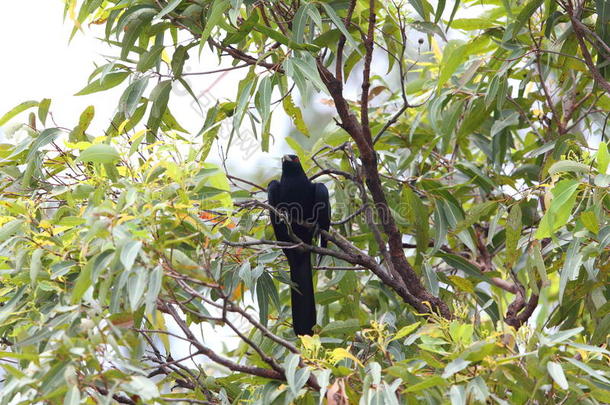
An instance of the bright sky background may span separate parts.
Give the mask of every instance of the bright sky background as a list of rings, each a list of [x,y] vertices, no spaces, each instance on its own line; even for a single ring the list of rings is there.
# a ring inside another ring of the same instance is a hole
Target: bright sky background
[[[22,101],[29,100],[53,99],[52,109],[59,125],[70,127],[76,125],[80,113],[88,104],[95,104],[96,109],[95,128],[102,127],[114,110],[112,103],[104,103],[99,94],[80,97],[73,97],[87,82],[88,77],[94,67],[93,62],[103,60],[97,55],[106,52],[108,48],[92,36],[77,34],[68,47],[68,41],[71,30],[71,23],[62,21],[63,11],[63,3],[59,0],[21,0],[17,2],[3,2],[0,17],[0,35],[3,47],[3,59],[0,63],[0,116]]]

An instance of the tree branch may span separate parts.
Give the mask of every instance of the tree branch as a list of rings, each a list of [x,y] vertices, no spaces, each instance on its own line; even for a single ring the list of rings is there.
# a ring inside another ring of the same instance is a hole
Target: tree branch
[[[610,84],[601,74],[593,62],[592,57],[584,41],[585,33],[580,22],[576,16],[577,13],[570,4],[565,4],[564,6],[569,15],[572,26],[585,62],[595,82],[606,92],[610,94]]]
[[[346,41],[346,37],[343,35],[341,35],[337,47],[337,51],[335,71],[336,76],[339,81],[343,81],[343,52]],[[344,26],[349,27],[351,20],[356,4],[356,0],[351,0],[346,16],[344,20]]]
[[[362,88],[361,101],[360,105],[361,109],[361,123],[368,141],[372,144],[369,121],[368,112],[370,81],[370,71],[374,48],[374,30],[376,18],[375,0],[369,0],[369,8],[368,31],[364,41],[365,50],[366,50],[364,61]]]

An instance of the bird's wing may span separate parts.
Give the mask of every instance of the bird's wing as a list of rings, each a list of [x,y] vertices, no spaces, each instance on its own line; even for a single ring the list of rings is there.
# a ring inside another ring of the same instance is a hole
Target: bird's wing
[[[268,202],[272,207],[276,208],[280,202],[280,181],[274,180],[269,183],[268,188]],[[273,210],[269,212],[270,218],[277,240],[283,240],[283,237],[286,232],[285,226]]]
[[[271,206],[275,207],[279,203],[280,195],[280,182],[276,180],[273,180],[269,183],[268,188],[268,201]]]
[[[331,209],[329,198],[329,193],[327,187],[322,183],[315,183],[314,212],[314,219],[320,229],[328,231],[330,227]],[[327,247],[327,240],[323,236],[321,239],[321,247]]]

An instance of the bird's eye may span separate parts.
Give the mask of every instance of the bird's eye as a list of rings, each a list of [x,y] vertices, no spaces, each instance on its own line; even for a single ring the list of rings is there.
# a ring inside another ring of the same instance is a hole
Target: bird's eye
[[[295,156],[293,160],[295,162],[300,162],[299,158],[296,156]]]

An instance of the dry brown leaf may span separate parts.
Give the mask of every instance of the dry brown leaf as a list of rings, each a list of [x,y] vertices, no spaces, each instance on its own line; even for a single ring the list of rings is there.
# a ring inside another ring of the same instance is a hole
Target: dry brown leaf
[[[319,100],[321,101],[320,102],[325,105],[332,107],[335,105],[333,100],[332,99],[328,99],[324,98]]]
[[[369,101],[381,93],[385,90],[387,90],[388,89],[384,86],[376,86],[370,90],[368,98],[369,98]]]
[[[326,396],[327,401],[327,405],[348,405],[349,401],[347,396],[345,392],[345,384],[343,379],[339,378],[329,387]]]

